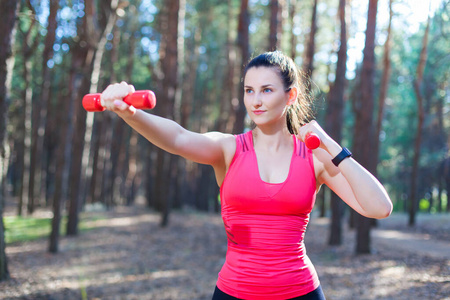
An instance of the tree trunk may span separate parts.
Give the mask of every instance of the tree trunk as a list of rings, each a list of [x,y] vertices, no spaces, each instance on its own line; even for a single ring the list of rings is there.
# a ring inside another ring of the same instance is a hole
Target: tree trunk
[[[68,192],[68,178],[71,144],[73,129],[73,123],[65,120],[70,120],[74,109],[74,101],[61,101],[60,105],[61,113],[57,116],[59,117],[58,124],[61,124],[59,135],[59,140],[56,154],[55,190],[53,197],[53,214],[51,230],[49,241],[49,252],[53,253],[57,253],[59,248],[60,222],[61,222],[62,209]]]
[[[443,95],[438,98],[437,111],[438,124],[436,125],[438,126],[437,130],[438,134],[441,139],[439,144],[445,147],[446,142],[446,138],[444,126],[444,105],[445,99]],[[438,193],[437,197],[438,203],[438,211],[439,213],[443,212],[443,198],[442,198],[444,186],[444,173],[443,162],[441,160],[438,175]],[[440,84],[440,89],[444,90],[446,82]]]
[[[86,111],[77,104],[76,108],[74,124],[76,124],[76,129],[73,141],[73,147],[71,173],[71,188],[69,210],[69,219],[67,225],[67,235],[76,235],[78,232],[78,226],[81,195],[82,195],[85,187],[82,175],[86,169],[87,163],[87,158],[90,152],[90,143],[84,141],[89,141],[92,135],[93,113],[86,114]],[[92,45],[90,51],[95,51],[94,57],[91,65],[90,61],[86,60],[82,62],[82,69],[90,78],[89,82],[83,77],[82,87],[76,95],[75,101],[79,101],[86,92],[93,93],[97,92],[100,75],[101,64],[107,40],[107,35],[111,33],[116,20],[116,15],[115,10],[118,4],[118,0],[111,0],[109,5],[110,10],[103,13],[107,16],[107,20],[101,33],[86,34],[95,29],[89,27],[93,25],[89,22],[95,15],[92,3],[86,4],[86,17],[83,24],[85,30],[81,32],[83,39]]]
[[[42,56],[42,74],[41,95],[39,101],[39,105],[36,106],[36,118],[32,119],[36,122],[33,127],[31,151],[29,186],[29,199],[33,207],[42,194],[40,190],[42,186],[41,182],[43,169],[43,165],[41,161],[43,154],[44,137],[47,119],[47,108],[49,100],[51,83],[50,70],[46,63],[53,57],[53,47],[55,40],[57,24],[57,20],[56,19],[59,6],[59,1],[55,0],[51,0],[50,3],[47,31],[44,44],[44,50]]]
[[[249,30],[250,20],[248,8],[248,0],[241,0],[241,5],[238,26],[238,31],[237,44],[241,51],[241,65],[246,65],[248,62],[250,57],[249,34]],[[242,82],[239,87],[239,100],[234,107],[236,118],[234,125],[233,132],[236,133],[242,133],[244,130],[244,124],[246,113],[246,109],[243,101],[244,91]],[[243,69],[241,72],[241,77],[243,80],[244,71]]]
[[[30,167],[32,124],[32,90],[31,81],[32,63],[28,55],[24,55],[24,61],[25,59],[24,69],[25,89],[23,97],[24,101],[23,114],[24,118],[24,161],[22,177],[22,190],[19,208],[18,215],[21,216],[23,212],[23,206],[26,206],[28,214],[32,213],[34,209],[34,205],[31,201],[29,192]]]
[[[409,226],[415,226],[416,213],[418,204],[418,194],[417,196],[420,153],[422,138],[423,123],[425,117],[424,106],[423,108],[424,96],[421,88],[423,81],[423,75],[427,60],[427,53],[428,39],[431,20],[429,16],[423,39],[421,52],[414,82],[414,89],[417,99],[418,112],[417,128],[414,146],[414,153],[412,165],[410,192],[409,221]]]
[[[270,22],[269,37],[269,51],[273,51],[279,49],[281,44],[282,28],[282,1],[278,0],[271,0],[270,6],[271,10]]]
[[[170,119],[174,119],[174,104],[176,92],[178,86],[177,82],[178,76],[178,45],[177,41],[178,35],[178,27],[180,0],[169,0],[164,7],[161,15],[163,32],[160,48],[161,66],[163,77],[161,84],[162,89],[160,97],[159,106],[162,116]],[[168,226],[170,209],[171,208],[170,197],[167,197],[170,186],[170,167],[174,165],[170,162],[172,158],[170,154],[162,150],[158,149],[157,160],[157,169],[155,187],[155,201],[161,206],[161,220],[160,225],[163,227]]]
[[[326,217],[327,207],[327,203],[330,201],[326,201],[330,198],[328,196],[330,192],[328,188],[326,187],[324,187],[320,189],[319,193],[317,193],[316,198],[316,202],[319,206],[319,217],[322,218]]]
[[[308,78],[312,79],[314,68],[314,64],[313,66],[314,61],[315,47],[315,38],[317,30],[317,10],[318,0],[314,0],[314,3],[312,12],[311,23],[310,28],[309,39],[307,44],[306,53],[303,69]],[[311,91],[311,81],[308,79],[306,89],[308,92]]]
[[[291,57],[294,61],[297,55],[297,48],[296,50],[297,42],[297,36],[295,33],[296,22],[295,21],[295,17],[297,13],[297,0],[291,0],[290,3],[290,8],[289,12],[291,23],[291,36],[290,45]]]
[[[334,84],[332,85],[328,94],[328,103],[326,121],[327,119],[327,131],[336,142],[340,144],[342,140],[343,117],[344,109],[344,94],[346,86],[347,42],[347,34],[345,12],[346,4],[346,0],[339,0],[339,6],[340,32],[340,47],[338,51],[338,57],[336,69],[336,74]],[[340,245],[342,242],[342,214],[343,206],[342,201],[333,191],[331,194],[331,204],[332,219],[330,225],[329,245]]]
[[[57,155],[57,160],[55,178],[55,191],[53,197],[53,210],[52,231],[50,236],[49,251],[55,254],[58,250],[60,221],[61,217],[62,202],[67,198],[68,193],[69,175],[73,176],[75,168],[71,168],[71,174],[69,174],[70,163],[74,164],[82,148],[85,129],[86,112],[79,104],[81,97],[88,92],[89,84],[88,77],[91,71],[91,65],[93,54],[93,50],[91,41],[95,32],[92,29],[92,18],[94,14],[93,7],[94,3],[90,1],[86,1],[85,6],[85,14],[82,21],[79,25],[78,30],[79,41],[73,48],[72,65],[69,83],[69,96],[61,99],[70,99],[67,104],[68,108],[60,111],[68,113],[66,119],[60,119],[59,124],[63,124],[61,131]],[[77,203],[73,204],[72,198],[75,188],[79,193],[78,186],[73,182],[77,177],[73,177],[69,180],[72,184],[69,207],[69,213],[71,221],[70,229],[72,230],[77,216],[73,216],[74,208]],[[64,114],[60,112],[59,117]],[[64,122],[64,120],[69,120],[69,122]],[[80,167],[75,165],[76,168]]]
[[[112,118],[111,131],[113,138],[110,138],[110,157],[108,161],[108,172],[106,173],[107,179],[104,183],[105,196],[108,197],[108,201],[114,205],[119,202],[119,194],[115,187],[121,185],[118,181],[116,186],[117,170],[119,163],[119,159],[121,150],[124,143],[124,122],[113,114],[109,114]],[[121,33],[118,27],[115,25],[113,32],[112,47],[110,57],[111,63],[109,67],[110,77],[110,82],[117,82],[118,78],[114,66],[118,65],[119,57],[119,48],[121,37]],[[133,59],[134,48],[130,55]]]
[[[180,109],[182,104],[182,100],[184,97],[184,90],[181,83],[185,75],[186,70],[185,51],[185,40],[184,36],[186,27],[186,0],[179,0],[178,17],[177,42],[177,69],[177,85],[174,102],[174,120],[178,123],[180,123],[181,119]],[[172,186],[168,195],[171,199],[171,208],[180,208],[181,206],[183,196],[181,191],[183,185],[181,173],[184,171],[180,170],[185,162],[186,161],[178,156],[172,156],[172,165],[170,173],[170,183]]]
[[[32,61],[31,61],[33,53],[37,46],[38,39],[36,38],[32,41],[32,32],[36,23],[36,19],[33,18],[26,32],[23,32],[24,36],[24,41],[22,49],[23,60],[24,62],[23,77],[25,82],[24,93],[23,92],[24,106],[22,109],[24,110],[23,118],[24,126],[24,154],[22,180],[22,192],[20,197],[18,214],[22,215],[23,206],[26,206],[28,214],[31,214],[34,210],[34,203],[29,185],[30,181],[30,165],[32,153],[31,152],[32,130],[33,110],[34,112],[32,99],[33,94],[32,85]],[[30,9],[31,13],[35,14],[34,10],[30,3],[28,3],[28,9]]]
[[[99,173],[101,169],[99,167],[99,162],[101,137],[101,133],[104,129],[103,124],[104,124],[103,120],[106,114],[94,114],[94,120],[92,123],[92,130],[91,139],[89,147],[90,151],[89,158],[88,174],[89,174],[84,182],[89,185],[88,196],[87,194],[86,201],[89,203],[97,203],[95,202],[103,203],[100,198],[100,194],[99,183],[100,177]]]
[[[360,91],[360,95],[359,99],[354,99],[353,106],[355,114],[355,129],[353,150],[355,158],[372,173],[376,166],[376,161],[373,156],[373,150],[374,128],[373,119],[374,95],[375,52],[374,54],[375,44],[376,20],[378,0],[370,0],[369,2],[366,37],[360,83],[359,87]],[[370,234],[371,220],[358,214],[356,220],[357,225],[356,240],[356,254],[363,254],[371,252],[371,243]]]
[[[387,37],[384,45],[383,64],[383,72],[381,81],[379,97],[378,102],[378,114],[376,123],[376,127],[374,137],[374,155],[378,164],[379,159],[380,145],[380,139],[379,139],[382,127],[382,123],[384,114],[384,108],[390,79],[391,69],[391,62],[390,58],[391,54],[391,28],[393,15],[392,4],[393,0],[389,0],[389,8],[390,14],[387,32]],[[373,175],[377,177],[377,168],[375,168]]]
[[[181,102],[180,113],[180,125],[185,128],[189,128],[193,109],[195,86],[197,75],[199,56],[199,49],[201,41],[202,29],[207,25],[202,22],[203,18],[202,17],[197,25],[191,39],[186,40],[186,51],[185,55],[190,58],[186,62],[185,72],[181,81],[183,93],[183,101]],[[177,185],[181,192],[180,198],[174,207],[180,207],[184,204],[187,204],[192,197],[192,188],[195,184],[195,171],[199,167],[185,160],[178,160],[179,164],[178,163]]]
[[[442,178],[444,182],[443,184],[443,188],[446,189],[447,193],[447,198],[448,200],[448,196],[450,193],[450,157],[448,157],[444,160],[443,165],[443,178]],[[446,210],[448,212],[450,212],[450,205],[448,201],[447,200]]]
[[[239,80],[236,75],[236,60],[237,56],[235,43],[233,41],[236,34],[231,25],[231,22],[227,22],[227,41],[226,48],[227,72],[225,85],[224,92],[224,98],[221,102],[221,111],[225,112],[219,116],[219,123],[217,127],[220,132],[232,132],[236,117],[234,113],[233,106],[234,101],[239,103],[238,97],[238,93],[237,88]],[[228,19],[233,19],[236,17],[233,13],[231,4],[231,0],[228,0]]]
[[[54,157],[56,157],[55,150],[56,152],[58,135],[57,133],[58,129],[57,119],[59,110],[56,104],[54,105],[51,101],[47,101],[47,121],[45,125],[45,131],[43,145],[44,149],[43,154],[43,165],[44,165],[42,173],[41,190],[43,198],[41,200],[44,206],[48,206],[50,201],[53,197],[54,185],[55,161]],[[49,99],[53,99],[52,95],[53,93],[50,89],[49,94]],[[72,64],[69,62],[65,62],[69,65]],[[70,97],[68,93],[67,92],[67,96]],[[69,72],[69,78],[71,73]],[[60,94],[57,91],[56,94]]]
[[[114,174],[115,182],[122,182],[120,190],[117,194],[124,198],[126,204],[131,205],[134,201],[136,176],[137,172],[138,146],[138,140],[139,136],[137,132],[130,128],[126,123],[119,119],[116,125],[118,129],[114,131],[118,132],[121,136],[120,140],[130,142],[119,144],[120,148],[118,156],[118,165],[115,169]],[[131,82],[134,66],[134,56],[130,55],[128,58],[125,70],[124,79],[127,82]],[[135,53],[136,39],[132,33],[127,41],[128,49],[128,53]],[[137,25],[134,21],[138,17],[136,8],[132,6],[131,8],[133,13],[131,17],[133,23],[132,28],[132,32],[138,30]]]
[[[139,135],[136,130],[131,130],[131,136],[129,142],[129,153],[127,163],[128,161],[128,170],[126,178],[124,183],[125,197],[126,204],[129,205],[134,202],[136,176],[137,172],[138,158],[138,143]]]
[[[12,60],[12,46],[14,43],[15,29],[14,31],[18,4],[18,0],[5,0],[0,2],[0,16],[2,20],[0,23],[0,84],[0,145],[0,282],[9,278],[9,273],[7,265],[7,259],[5,251],[6,244],[4,234],[5,230],[3,220],[3,211],[7,193],[6,188],[6,169],[9,158],[8,149],[6,143],[8,115],[8,106],[11,84],[11,75],[13,62]]]
[[[111,143],[113,134],[112,130],[113,128],[112,124],[113,120],[111,114],[103,114],[101,120],[101,124],[98,124],[101,129],[97,131],[98,147],[94,152],[97,156],[97,163],[93,164],[93,168],[96,172],[98,177],[95,187],[95,199],[100,199],[109,209],[112,205],[110,190],[107,183],[110,179],[111,175]],[[90,83],[90,93],[95,93],[99,91],[100,87],[99,83],[102,67],[102,63],[106,48],[107,38],[113,31],[117,16],[115,12],[118,4],[118,0],[111,1],[109,6],[105,6],[102,10],[103,17],[102,20],[106,20],[103,24],[102,32],[99,35],[99,39],[93,63],[93,68]],[[90,132],[93,125],[93,119],[90,114],[86,122],[86,133]],[[89,143],[84,143],[84,154],[93,153]],[[88,139],[89,135],[85,135],[84,140]]]

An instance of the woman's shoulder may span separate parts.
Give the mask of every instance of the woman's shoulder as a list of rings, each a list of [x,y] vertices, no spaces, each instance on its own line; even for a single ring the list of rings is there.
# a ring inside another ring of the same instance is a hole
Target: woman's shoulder
[[[236,150],[236,136],[232,134],[227,134],[223,133],[222,140],[222,147],[223,147],[226,160],[228,163],[231,162]]]
[[[229,167],[234,157],[236,150],[236,136],[231,134],[224,133],[218,132],[209,132],[205,133],[210,139],[214,140],[221,149],[222,155],[222,159],[217,162],[219,163],[211,165],[214,167],[216,175],[216,179],[219,186],[221,186],[226,174]]]
[[[228,157],[229,155],[233,156],[236,149],[236,135],[215,131],[211,131],[213,132],[209,132],[205,133],[209,138],[217,142],[223,150],[225,157]]]
[[[203,134],[207,136],[211,139],[217,141],[217,142],[226,144],[227,143],[233,143],[235,139],[235,135],[227,133],[223,133],[218,131],[211,131]]]

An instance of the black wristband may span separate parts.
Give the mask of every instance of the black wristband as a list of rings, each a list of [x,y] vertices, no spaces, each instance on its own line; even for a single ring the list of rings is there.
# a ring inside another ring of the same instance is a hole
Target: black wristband
[[[343,147],[341,152],[334,158],[333,157],[332,161],[335,166],[338,166],[345,158],[353,156],[352,155],[352,154],[347,148]]]

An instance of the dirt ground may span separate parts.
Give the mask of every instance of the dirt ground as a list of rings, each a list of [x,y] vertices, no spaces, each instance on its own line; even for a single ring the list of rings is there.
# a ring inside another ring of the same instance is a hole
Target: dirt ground
[[[219,215],[189,212],[174,212],[171,216],[168,228],[159,228],[159,215],[141,208],[118,208],[113,212],[101,212],[107,218],[91,222],[92,229],[75,238],[61,237],[60,251],[57,255],[47,253],[48,239],[9,245],[7,251],[11,279],[0,283],[0,299],[211,299],[218,273],[225,259],[226,239],[222,221]],[[328,300],[346,300],[383,299],[402,300],[419,299],[436,300],[450,299],[450,215],[419,216],[417,227],[412,229],[406,226],[406,216],[396,215],[382,221],[372,235],[373,254],[354,256],[355,231],[346,230],[343,246],[327,247],[328,219],[312,217],[305,239],[308,253],[319,274],[322,286]],[[89,214],[85,212],[84,217],[89,218]]]

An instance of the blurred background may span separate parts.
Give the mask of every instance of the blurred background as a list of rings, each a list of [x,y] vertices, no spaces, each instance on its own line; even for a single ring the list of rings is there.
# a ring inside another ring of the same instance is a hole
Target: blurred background
[[[139,89],[154,90],[158,104],[150,113],[173,119],[186,128],[198,132],[219,131],[237,134],[249,128],[242,100],[242,68],[250,58],[263,52],[278,49],[289,55],[313,82],[305,87],[315,99],[316,119],[332,137],[352,150],[356,159],[377,176],[387,189],[394,203],[394,212],[407,214],[405,222],[414,227],[418,212],[433,214],[449,212],[450,166],[449,144],[450,112],[449,82],[450,4],[448,0],[372,0],[368,1],[334,0],[229,0],[225,1],[211,0],[62,0],[56,1],[2,0],[0,8],[1,24],[0,74],[1,212],[13,216],[31,217],[37,211],[51,211],[52,226],[48,251],[58,252],[59,234],[78,235],[80,214],[92,207],[107,209],[123,206],[142,205],[159,214],[161,227],[170,224],[170,211],[190,210],[220,213],[220,199],[212,168],[192,163],[158,150],[134,132],[111,112],[88,113],[80,106],[84,94],[100,92],[110,83],[127,81]],[[343,221],[358,229],[356,253],[371,253],[370,232],[375,222],[355,215],[326,188],[322,188],[317,197],[315,211],[318,216],[331,218],[329,244],[341,245]],[[2,222],[0,233],[4,252],[5,229]],[[4,275],[7,263],[0,263]]]

